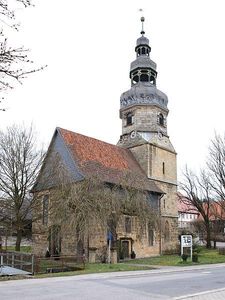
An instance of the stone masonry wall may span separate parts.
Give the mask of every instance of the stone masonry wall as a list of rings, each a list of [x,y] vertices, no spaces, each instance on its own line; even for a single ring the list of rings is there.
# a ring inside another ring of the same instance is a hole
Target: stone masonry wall
[[[49,191],[44,191],[34,195],[35,199],[35,207],[32,212],[35,221],[32,222],[32,253],[38,256],[45,256],[47,248],[49,247],[48,238],[48,230],[47,226],[43,225],[42,218],[43,217],[42,213],[43,209],[42,200],[44,195],[49,194]]]
[[[145,172],[149,179],[155,180],[155,182],[160,189],[165,193],[160,201],[161,206],[162,224],[162,251],[176,248],[178,240],[178,230],[177,232],[178,224],[177,197],[177,180],[176,153],[162,148],[157,146],[157,144],[150,144],[146,142],[146,143],[139,146],[136,146],[130,149]],[[169,240],[164,238],[163,228],[163,224],[164,220],[167,220],[169,225],[170,231],[170,235]]]
[[[142,229],[136,217],[131,217],[131,232],[127,233],[125,229],[125,216],[122,216],[117,226],[117,241],[129,241],[129,255],[133,249],[135,252],[137,258],[159,255],[159,232],[154,231],[154,244],[149,246],[148,233],[147,229]],[[96,248],[96,259],[99,261],[105,261],[107,256],[107,229],[102,227],[95,221],[90,222],[89,227],[83,239],[83,246],[85,250],[85,254],[88,255],[88,249]],[[55,223],[50,218],[47,225],[42,225],[42,218],[33,223],[33,243],[32,252],[36,255],[41,256],[45,256],[47,248],[49,248],[49,227]],[[65,226],[61,227],[61,255],[78,255],[77,248],[77,242],[75,230],[65,224]],[[38,197],[40,204],[39,210],[42,210],[41,200],[45,193],[43,191]]]
[[[157,117],[159,113],[162,113],[166,119],[168,112],[156,106],[146,106],[142,105],[144,106],[135,106],[135,108],[131,108],[127,110],[122,113],[122,134],[126,134],[129,133],[134,130],[143,131],[149,131],[149,128],[151,128],[151,131],[157,131],[163,128],[159,125],[157,121]],[[134,115],[133,119],[134,123],[131,125],[127,126],[126,123],[126,113],[131,111]],[[164,130],[166,133],[166,127],[165,125]]]
[[[176,184],[177,180],[177,171],[176,158],[176,154],[165,149],[160,148],[156,145],[150,145],[150,167],[151,165],[150,176],[151,178],[161,180],[159,181],[170,182]]]
[[[166,217],[162,217],[162,253],[165,253],[172,250],[172,251],[176,251],[178,248],[179,241],[178,240],[178,219],[176,218]],[[167,221],[169,225],[168,230],[169,228],[169,237],[166,237],[165,234],[165,225]]]

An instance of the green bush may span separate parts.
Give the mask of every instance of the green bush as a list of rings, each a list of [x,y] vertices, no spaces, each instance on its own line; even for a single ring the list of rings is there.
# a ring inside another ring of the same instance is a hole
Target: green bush
[[[136,254],[133,250],[131,253],[131,259],[135,259],[136,258]]]
[[[199,244],[194,243],[192,248],[193,250],[193,252],[200,253],[202,249],[202,246],[198,245]]]
[[[188,257],[188,255],[186,254],[182,254],[181,259],[182,257],[183,262],[186,262]]]
[[[198,253],[197,252],[193,252],[192,258],[192,262],[198,262]]]

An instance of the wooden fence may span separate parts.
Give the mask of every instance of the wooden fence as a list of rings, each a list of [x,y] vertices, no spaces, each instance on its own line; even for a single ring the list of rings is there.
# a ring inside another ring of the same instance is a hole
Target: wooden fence
[[[34,274],[34,260],[35,258],[33,254],[29,253],[20,252],[12,251],[4,251],[0,252],[1,261],[1,265],[3,266],[7,266],[22,270],[26,271],[32,274]]]

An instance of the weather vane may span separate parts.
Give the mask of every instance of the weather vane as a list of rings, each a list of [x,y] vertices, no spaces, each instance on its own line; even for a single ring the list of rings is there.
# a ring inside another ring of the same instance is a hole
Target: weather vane
[[[143,36],[145,34],[144,27],[144,23],[145,19],[143,15],[143,9],[139,9],[139,11],[141,14],[142,15],[140,21],[141,19],[142,24],[142,28],[141,33]]]

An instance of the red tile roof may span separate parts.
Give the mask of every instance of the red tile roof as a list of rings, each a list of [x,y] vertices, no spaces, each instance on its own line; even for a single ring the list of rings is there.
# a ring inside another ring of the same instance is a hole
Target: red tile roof
[[[158,188],[154,182],[148,179],[136,160],[130,150],[119,147],[105,142],[60,128],[57,128],[61,135],[74,160],[78,164],[79,168],[85,176],[91,176],[98,175],[100,179],[106,182],[121,183],[124,178],[139,187],[141,186],[144,189],[162,193],[162,191]]]
[[[213,200],[211,204],[210,202],[209,211],[209,218],[211,221],[218,220],[225,220],[225,217],[224,204],[219,202],[214,201]],[[207,204],[205,204],[205,212],[207,209]],[[200,219],[202,219],[201,215],[199,218]]]
[[[199,213],[196,208],[189,204],[183,202],[179,200],[178,201],[178,212],[184,213],[195,214],[199,214]]]
[[[177,194],[178,198],[177,207],[178,205],[178,212],[185,213],[199,214],[198,210],[195,208],[185,196],[178,192]]]

